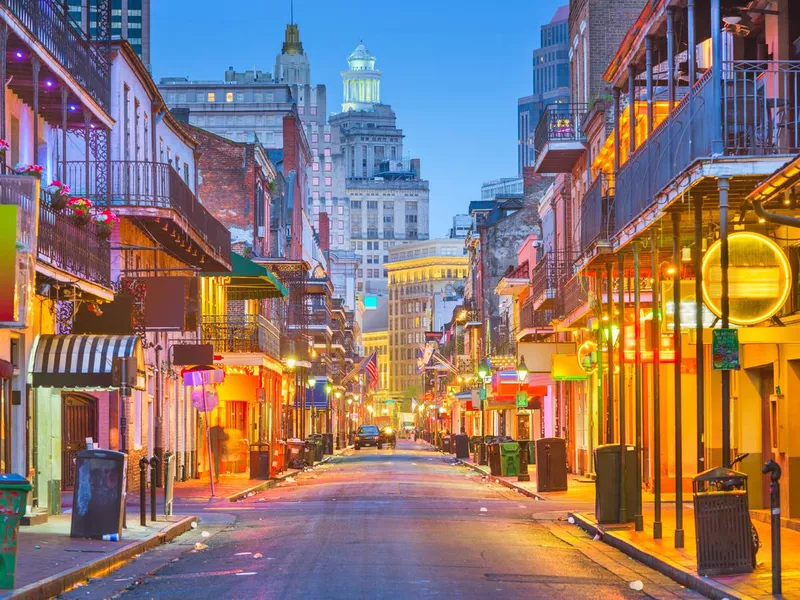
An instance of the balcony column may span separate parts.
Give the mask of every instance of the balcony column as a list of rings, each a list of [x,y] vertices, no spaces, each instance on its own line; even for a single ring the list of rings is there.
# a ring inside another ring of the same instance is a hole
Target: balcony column
[[[693,257],[694,261],[695,281],[696,341],[696,359],[697,431],[697,473],[706,470],[704,458],[705,454],[704,427],[704,351],[703,328],[703,311],[704,307],[702,291],[703,283],[702,269],[700,267],[702,260],[703,225],[702,221],[703,197],[695,197],[694,216],[694,252]]]
[[[651,269],[652,319],[652,327],[653,377],[653,461],[654,514],[653,531],[654,539],[662,539],[661,502],[661,424],[660,401],[660,322],[659,311],[660,261],[658,243],[658,233],[653,226],[651,233],[652,265]]]
[[[720,218],[720,242],[721,292],[721,328],[726,330],[729,326],[729,271],[728,214],[728,204],[729,180],[721,177],[718,182]],[[730,383],[730,370],[721,370],[722,447],[722,459],[724,468],[730,468],[731,457],[730,452],[730,400],[731,396]]]
[[[694,96],[694,84],[696,81],[696,50],[695,13],[695,8],[696,0],[688,0],[687,13],[687,36],[688,54],[687,58],[688,62],[688,74],[689,92],[690,96]]]
[[[643,416],[642,401],[642,370],[640,337],[641,331],[640,265],[639,242],[634,240],[633,244],[634,294],[634,331],[635,347],[634,352],[635,427],[636,467],[636,513],[634,517],[635,531],[643,531],[642,500],[642,485],[643,449],[642,420]]]
[[[721,30],[722,26],[721,7],[721,0],[711,0],[710,5],[711,40],[712,52],[712,78],[711,82],[712,90],[712,119],[709,125],[712,133],[711,138],[712,155],[721,154],[723,150],[722,95],[722,65],[723,55]],[[724,456],[723,460],[727,462],[729,457]]]
[[[152,161],[151,168],[153,205],[158,207],[158,195],[159,187],[157,178],[158,174],[157,167],[160,158],[157,143],[158,142],[157,129],[158,115],[160,111],[160,107],[154,103],[151,109],[151,129]]]
[[[674,328],[673,332],[675,361],[674,366],[674,389],[675,403],[674,407],[675,429],[675,466],[676,522],[674,536],[674,544],[676,548],[684,548],[683,511],[682,482],[682,376],[681,372],[682,356],[682,349],[680,303],[681,297],[680,289],[681,279],[680,213],[675,210],[672,214],[672,223],[673,229],[672,244],[673,264],[676,270],[673,280],[673,300]]]
[[[614,110],[614,169],[616,175],[620,168],[620,107],[620,100],[621,90],[616,87],[613,88]]]
[[[613,308],[613,266],[610,260],[606,265],[607,305],[607,332],[606,337],[608,366],[607,389],[607,401],[606,412],[607,416],[606,429],[606,443],[613,443],[614,437],[614,386],[613,382],[614,372],[613,339],[613,325],[614,321]]]
[[[598,445],[604,444],[604,422],[603,417],[604,413],[603,402],[604,395],[603,384],[603,365],[602,354],[603,336],[602,317],[603,313],[602,294],[602,271],[598,268],[595,272],[595,310],[599,321],[601,325],[597,330],[597,370],[596,409],[597,413],[595,421],[597,425],[597,433]],[[594,468],[596,471],[596,464]]]
[[[91,164],[91,113],[87,107],[84,107],[84,123],[85,145],[85,194],[88,198],[91,188],[91,174],[90,170]]]
[[[37,56],[31,56],[31,64],[33,88],[32,110],[33,112],[32,126],[33,140],[33,148],[32,155],[30,159],[30,164],[38,164],[38,158],[39,122],[39,77],[41,68],[41,64]]]
[[[651,135],[654,126],[653,101],[654,88],[653,83],[653,45],[652,38],[648,36],[645,39],[646,63],[646,83],[647,105],[647,115],[646,122],[647,138]]]
[[[675,69],[674,60],[675,56],[674,29],[674,8],[667,8],[667,30],[666,34],[667,50],[667,67],[668,89],[668,112],[671,119],[674,110],[675,100],[675,87],[674,83],[675,75]]]
[[[6,94],[7,68],[7,53],[8,31],[8,25],[3,19],[0,23],[0,138],[6,139],[6,102],[5,98]],[[3,172],[5,172],[5,164],[3,164]]]
[[[629,157],[632,156],[636,148],[636,99],[635,76],[635,67],[631,64],[628,68],[628,89],[629,111]]]
[[[628,523],[626,492],[625,462],[626,456],[626,443],[625,428],[626,424],[625,395],[625,370],[624,351],[625,297],[624,254],[620,251],[618,255],[618,267],[617,271],[618,283],[619,335],[618,339],[619,365],[619,409],[618,413],[619,425],[619,442],[620,446],[619,477],[620,502],[619,509],[619,523]]]
[[[61,119],[61,172],[58,177],[66,184],[67,178],[67,131],[68,123],[67,119],[68,115],[68,90],[66,86],[61,86],[61,106],[62,110]]]

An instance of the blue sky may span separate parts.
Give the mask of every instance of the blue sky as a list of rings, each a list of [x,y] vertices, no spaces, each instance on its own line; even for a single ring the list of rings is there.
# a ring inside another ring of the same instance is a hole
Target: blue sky
[[[382,101],[393,106],[405,135],[405,153],[422,159],[423,176],[431,182],[430,218],[432,238],[446,235],[453,214],[466,211],[469,201],[477,199],[482,181],[516,174],[516,98],[531,93],[531,51],[539,45],[539,26],[549,21],[562,0],[503,0],[492,2],[473,0],[404,0],[400,2],[344,0],[295,0],[295,20],[299,25],[304,49],[310,55],[313,83],[328,85],[328,112],[339,110],[341,99],[340,72],[346,68],[346,58],[361,39],[376,57],[376,66],[383,72]],[[188,76],[194,79],[221,79],[228,65],[240,70],[255,68],[272,72],[289,17],[289,0],[174,0],[152,2],[152,62],[155,79],[165,76]]]

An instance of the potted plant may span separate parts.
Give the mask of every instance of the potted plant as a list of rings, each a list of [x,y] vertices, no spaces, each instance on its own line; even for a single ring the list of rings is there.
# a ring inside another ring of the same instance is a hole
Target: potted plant
[[[0,139],[0,155],[3,155],[6,151],[10,149],[10,144],[5,140],[1,138]]]
[[[75,221],[79,226],[84,226],[90,222],[91,216],[92,203],[89,199],[81,197],[72,197],[67,200],[66,205],[70,210]]]
[[[108,209],[104,209],[95,213],[92,219],[96,226],[97,235],[103,240],[108,239],[111,235],[115,226],[120,220],[118,216]]]
[[[31,176],[40,179],[43,171],[44,167],[40,165],[32,164],[18,163],[14,169],[14,173],[18,175],[22,175]]]
[[[59,211],[66,207],[67,201],[69,197],[70,187],[57,180],[53,180],[47,188],[47,190],[51,197],[50,207],[54,210]]]

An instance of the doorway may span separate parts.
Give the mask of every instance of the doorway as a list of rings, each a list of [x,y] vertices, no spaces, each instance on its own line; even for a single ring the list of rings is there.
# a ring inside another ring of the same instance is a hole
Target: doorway
[[[761,383],[760,390],[762,411],[762,463],[775,458],[773,454],[773,448],[777,441],[773,439],[773,419],[777,419],[777,414],[773,411],[772,406],[771,397],[775,392],[774,371],[772,366],[760,370],[760,379]],[[766,507],[770,505],[769,483],[767,478],[761,478],[761,484],[762,506]]]
[[[62,491],[73,490],[75,478],[75,460],[79,451],[86,448],[86,438],[91,438],[96,441],[98,436],[97,413],[97,399],[89,395],[74,393],[62,393]]]

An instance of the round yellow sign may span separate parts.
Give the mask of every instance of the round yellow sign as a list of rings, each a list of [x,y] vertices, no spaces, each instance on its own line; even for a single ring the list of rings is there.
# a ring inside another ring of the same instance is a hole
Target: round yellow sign
[[[791,274],[789,262],[781,247],[769,237],[752,232],[736,232],[729,235],[729,265],[728,269],[729,287],[729,323],[740,325],[753,325],[764,321],[775,315],[787,301],[790,292]],[[720,257],[721,243],[719,239],[709,247],[702,261],[703,299],[708,308],[717,316],[721,317],[721,270]]]

